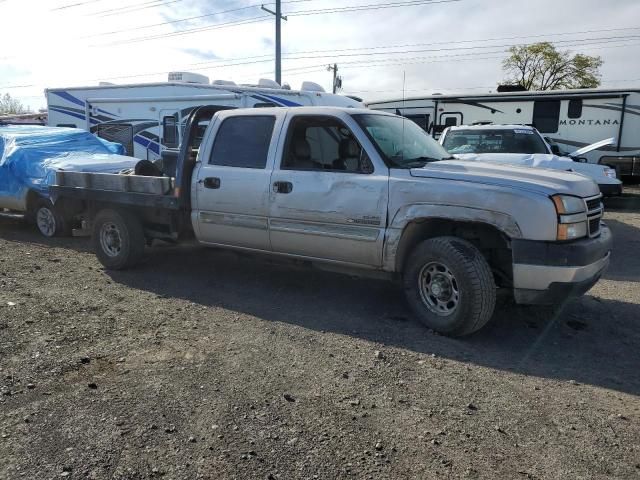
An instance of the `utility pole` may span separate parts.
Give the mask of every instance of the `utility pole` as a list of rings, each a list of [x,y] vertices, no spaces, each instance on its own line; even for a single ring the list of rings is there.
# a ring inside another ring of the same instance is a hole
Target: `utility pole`
[[[329,71],[333,71],[333,86],[332,90],[334,94],[336,93],[337,89],[342,87],[342,78],[338,76],[337,77],[338,68],[336,63],[332,64],[334,65],[328,65],[327,70]]]
[[[276,7],[275,11],[270,10],[263,5],[261,5],[261,9],[275,16],[276,21],[275,42],[275,81],[279,84],[281,84],[281,19],[286,21],[288,17],[281,15],[281,0],[275,0]]]

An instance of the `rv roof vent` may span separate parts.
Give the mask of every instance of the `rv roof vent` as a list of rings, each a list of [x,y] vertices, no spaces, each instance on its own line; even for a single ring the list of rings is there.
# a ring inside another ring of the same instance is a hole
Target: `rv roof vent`
[[[100,81],[99,84],[99,86],[110,86],[115,85],[115,83],[104,81]]]
[[[270,88],[279,89],[281,88],[280,84],[270,79],[259,79],[258,84],[259,87],[266,88]]]
[[[516,92],[527,91],[527,88],[519,84],[501,84],[503,85],[498,85],[497,90],[498,93],[509,92]]]
[[[227,80],[214,80],[212,83],[212,85],[231,85],[235,86],[236,84],[235,82]]]
[[[168,82],[179,82],[201,84],[209,84],[209,79],[207,76],[200,74],[188,72],[170,72],[168,75]]]
[[[320,85],[314,82],[308,81],[303,81],[301,86],[301,90],[304,91],[321,92],[325,92],[324,88]]]

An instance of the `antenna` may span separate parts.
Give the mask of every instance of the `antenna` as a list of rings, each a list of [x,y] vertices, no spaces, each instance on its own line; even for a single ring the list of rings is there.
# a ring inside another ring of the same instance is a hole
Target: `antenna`
[[[402,152],[401,150],[402,156],[403,161],[404,159],[404,154],[405,146],[404,148],[405,134],[405,123],[407,120],[402,113]],[[402,104],[403,114],[405,110],[405,94],[406,74],[406,70],[403,70],[403,74],[402,97]]]
[[[406,76],[406,71],[407,70],[403,71],[403,77],[402,96],[402,102],[403,110],[405,107],[405,94]]]

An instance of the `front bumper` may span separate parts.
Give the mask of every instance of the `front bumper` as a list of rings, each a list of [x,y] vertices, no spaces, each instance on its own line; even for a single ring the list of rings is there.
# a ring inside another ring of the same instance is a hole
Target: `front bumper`
[[[607,197],[610,196],[618,196],[622,195],[623,191],[623,187],[621,182],[616,184],[598,184],[600,190],[603,196]]]
[[[556,304],[569,298],[584,294],[596,283],[609,265],[612,242],[611,231],[603,223],[598,237],[566,243],[518,240],[512,240],[513,258],[514,262],[513,269],[514,296],[517,303],[524,304]]]

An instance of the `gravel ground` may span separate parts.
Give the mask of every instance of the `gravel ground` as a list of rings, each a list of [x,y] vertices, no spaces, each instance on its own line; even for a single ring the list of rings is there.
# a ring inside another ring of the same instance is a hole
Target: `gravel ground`
[[[558,309],[502,306],[487,329],[467,339],[451,339],[430,333],[412,320],[399,289],[392,284],[285,265],[270,260],[196,247],[151,249],[143,266],[130,272],[105,272],[91,253],[86,238],[45,240],[17,220],[0,218],[0,478],[191,479],[479,478],[548,479],[640,478],[640,213],[616,211],[605,216],[615,235],[616,246],[611,269],[589,294]]]

